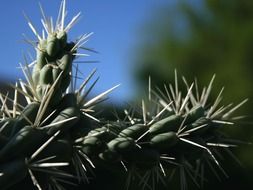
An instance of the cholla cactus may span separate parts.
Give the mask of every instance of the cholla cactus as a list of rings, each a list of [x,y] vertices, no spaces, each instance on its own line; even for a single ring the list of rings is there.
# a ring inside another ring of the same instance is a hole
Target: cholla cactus
[[[115,89],[118,85],[87,101],[87,97],[97,81],[96,79],[88,89],[87,85],[95,73],[95,71],[90,74],[80,87],[76,89],[76,77],[73,71],[73,61],[79,57],[87,55],[79,53],[80,49],[90,50],[83,46],[90,34],[84,35],[75,42],[68,42],[68,32],[80,17],[79,13],[65,26],[65,0],[61,4],[58,18],[54,26],[52,19],[47,18],[41,6],[43,31],[41,36],[28,18],[28,24],[37,38],[37,43],[33,45],[37,53],[36,59],[31,63],[21,67],[27,80],[26,82],[21,80],[13,87],[15,91],[13,100],[7,95],[0,95],[2,103],[0,133],[0,189],[10,189],[16,184],[30,177],[36,189],[64,189],[64,184],[79,184],[83,182],[88,182],[93,168],[103,165],[110,167],[116,167],[118,171],[125,170],[126,174],[126,187],[130,190],[132,184],[138,185],[145,189],[154,189],[157,183],[167,184],[167,179],[179,170],[182,190],[187,188],[186,175],[198,186],[202,185],[204,180],[203,173],[204,165],[208,165],[217,176],[216,168],[226,175],[215,154],[221,148],[231,151],[227,148],[237,146],[232,141],[219,132],[221,127],[234,124],[229,116],[247,100],[235,106],[219,106],[221,99],[222,89],[214,103],[208,101],[214,78],[210,82],[209,86],[199,94],[196,81],[190,85],[185,81],[187,92],[185,97],[178,88],[177,76],[175,72],[175,85],[164,86],[164,90],[152,90],[150,81],[149,88],[149,95],[146,101],[142,100],[141,106],[134,109],[125,110],[126,118],[103,122],[92,115],[95,106],[106,98],[108,93]],[[27,102],[25,108],[17,102],[18,93],[23,95]],[[7,101],[13,102],[12,108],[8,108]],[[195,85],[196,94],[192,93]]]

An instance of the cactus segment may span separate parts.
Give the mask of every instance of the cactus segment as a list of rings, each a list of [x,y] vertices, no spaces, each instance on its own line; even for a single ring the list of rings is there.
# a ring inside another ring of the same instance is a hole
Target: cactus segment
[[[25,126],[13,137],[9,140],[9,141],[0,151],[0,161],[9,160],[7,159],[12,159],[20,155],[25,156],[31,155],[42,143],[46,140],[47,136],[45,132],[41,130],[39,130],[30,126]]]
[[[24,158],[17,158],[14,160],[12,160],[0,165],[0,186],[2,190],[6,190],[17,183],[22,181],[26,176],[28,172],[26,163]]]
[[[51,122],[52,128],[51,126],[47,133],[49,134],[47,135],[52,135],[58,131],[59,130],[64,131],[69,130],[69,128],[73,127],[78,121],[80,116],[80,112],[78,108],[76,107],[68,107],[60,112],[58,116]],[[67,120],[66,122],[61,122],[64,121]]]
[[[128,152],[129,151],[134,150],[136,147],[136,145],[133,139],[129,137],[128,138],[124,137],[118,137],[114,139],[107,144],[109,150],[113,152],[124,153]]]
[[[149,132],[153,135],[154,135],[166,132],[173,131],[177,131],[183,121],[183,117],[179,115],[171,115],[159,121],[150,126]]]
[[[50,162],[70,162],[72,158],[73,150],[73,146],[69,140],[67,139],[57,139],[56,141],[52,141],[50,144],[50,146],[48,146],[41,152],[37,158],[37,160],[44,159],[44,158],[48,158],[52,157],[52,159],[50,159]]]
[[[97,137],[92,136],[87,138],[82,142],[82,150],[86,155],[90,156],[99,154],[99,152],[100,152],[105,148],[105,144]]]
[[[8,138],[1,134],[0,135],[0,149],[6,145],[8,141]]]
[[[168,132],[166,133],[162,133],[155,136],[150,140],[150,142],[152,146],[153,147],[159,150],[166,150],[171,147],[175,145],[179,140],[179,139],[176,134],[175,132]]]
[[[184,120],[184,124],[192,123],[200,118],[205,116],[205,109],[200,105],[201,106],[197,106],[193,107],[193,109],[189,111],[185,117],[186,117],[185,122]]]
[[[47,40],[47,45],[46,50],[47,54],[51,57],[53,57],[59,52],[60,48],[60,42],[58,38],[57,39],[56,34],[49,34]]]
[[[142,124],[137,124],[129,127],[128,127],[120,132],[119,135],[119,137],[130,137],[134,139],[136,139],[142,135],[144,133],[150,129],[146,126]]]
[[[0,123],[1,129],[1,133],[4,137],[9,138],[17,131],[16,122],[19,120],[16,118],[5,118],[7,119],[3,119]]]

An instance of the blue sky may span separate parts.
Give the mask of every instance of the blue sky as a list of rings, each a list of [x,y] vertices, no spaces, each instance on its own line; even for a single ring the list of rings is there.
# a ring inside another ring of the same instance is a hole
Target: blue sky
[[[80,11],[82,12],[82,18],[79,22],[70,32],[70,38],[72,39],[84,33],[94,32],[86,46],[97,50],[100,54],[93,54],[85,60],[95,60],[100,62],[79,65],[81,70],[86,76],[94,68],[98,68],[97,76],[101,77],[94,90],[98,93],[103,91],[115,85],[120,83],[121,85],[111,96],[113,100],[117,101],[128,100],[135,94],[135,88],[133,76],[131,68],[133,68],[134,51],[140,37],[140,31],[144,23],[148,21],[159,7],[169,4],[173,5],[176,1],[172,0],[129,0],[125,1],[115,0],[67,0],[68,19],[72,19],[70,18]],[[23,53],[30,52],[33,56],[35,53],[30,46],[23,42],[23,33],[32,39],[35,39],[27,24],[22,12],[24,11],[30,18],[37,28],[41,28],[40,20],[41,16],[39,10],[38,2],[41,2],[46,13],[56,18],[60,0],[42,0],[38,1],[30,0],[21,1],[17,0],[13,1],[0,1],[0,15],[1,29],[0,42],[1,40],[0,52],[2,69],[0,71],[0,78],[7,80],[12,80],[23,77],[21,70],[17,69],[18,63],[23,61]]]

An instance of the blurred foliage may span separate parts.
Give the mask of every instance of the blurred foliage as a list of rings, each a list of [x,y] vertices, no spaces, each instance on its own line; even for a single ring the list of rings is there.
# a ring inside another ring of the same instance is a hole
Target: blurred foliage
[[[173,81],[175,67],[180,75],[184,75],[190,82],[196,77],[200,86],[207,83],[211,78],[214,73],[216,73],[216,78],[213,89],[213,98],[215,98],[224,85],[226,90],[223,93],[223,103],[233,102],[236,104],[248,97],[249,101],[240,110],[240,114],[247,114],[246,118],[236,126],[228,127],[228,131],[237,139],[253,142],[253,129],[252,125],[253,105],[253,85],[252,87],[253,76],[253,1],[245,0],[206,0],[204,1],[179,1],[174,7],[164,7],[158,10],[154,16],[143,29],[141,32],[142,39],[137,50],[137,58],[135,68],[137,67],[136,77],[139,81],[140,87],[146,87],[148,77],[151,76],[153,84],[160,84],[159,88],[163,88],[162,84]],[[212,187],[219,188],[230,187],[230,189],[252,189],[253,185],[251,181],[253,178],[253,147],[250,145],[242,145],[235,150],[237,155],[242,162],[244,168],[236,167],[234,163],[227,164],[226,170],[232,177],[219,186],[215,183]]]

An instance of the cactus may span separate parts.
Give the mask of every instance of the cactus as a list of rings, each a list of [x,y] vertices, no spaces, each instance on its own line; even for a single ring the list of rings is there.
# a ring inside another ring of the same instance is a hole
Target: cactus
[[[162,89],[153,90],[149,83],[149,96],[135,109],[124,110],[126,115],[125,119],[116,118],[115,121],[103,121],[92,114],[95,106],[105,99],[108,94],[118,86],[118,85],[87,101],[88,95],[97,81],[91,84],[90,88],[86,89],[95,73],[94,70],[78,88],[76,88],[76,77],[73,71],[73,62],[80,57],[86,56],[78,51],[91,49],[82,47],[90,34],[83,35],[77,41],[68,42],[68,33],[79,18],[80,14],[77,14],[66,26],[65,21],[65,0],[63,0],[60,7],[59,16],[55,25],[46,17],[41,6],[43,17],[42,21],[44,28],[41,36],[37,31],[29,19],[28,23],[37,39],[37,43],[33,45],[37,55],[32,64],[21,65],[27,81],[20,81],[13,86],[15,91],[13,99],[4,94],[0,96],[2,103],[0,127],[0,189],[10,189],[16,184],[30,178],[37,189],[64,189],[64,185],[85,183],[90,180],[90,176],[94,168],[99,167],[103,169],[114,168],[119,172],[124,171],[126,175],[126,188],[130,190],[133,184],[140,186],[144,189],[155,189],[156,184],[161,183],[166,185],[168,180],[175,172],[179,172],[182,190],[187,188],[187,178],[191,179],[199,187],[204,183],[203,171],[205,164],[218,176],[217,172],[227,175],[221,165],[216,154],[221,149],[231,152],[228,148],[236,146],[233,141],[219,131],[224,126],[234,124],[230,116],[238,108],[248,100],[243,101],[236,106],[229,105],[225,106],[219,106],[223,88],[214,102],[210,102],[208,98],[214,81],[214,76],[209,85],[199,94],[196,81],[190,85],[184,80],[187,91],[185,96],[178,88],[177,75],[175,71],[175,85],[166,86]],[[18,93],[26,98],[25,108],[17,102]],[[13,104],[12,109],[7,106],[8,100]],[[195,85],[196,93],[192,92]]]

